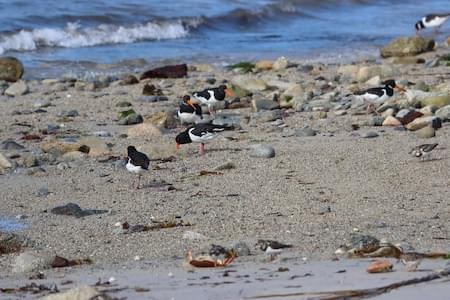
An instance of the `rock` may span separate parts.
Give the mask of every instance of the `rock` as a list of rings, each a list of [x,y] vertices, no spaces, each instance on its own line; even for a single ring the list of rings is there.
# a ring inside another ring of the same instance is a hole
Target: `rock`
[[[157,136],[161,136],[162,134],[161,130],[156,126],[152,124],[148,123],[142,123],[137,125],[136,125],[128,129],[127,134],[130,137],[146,137]]]
[[[121,125],[132,125],[141,123],[145,120],[143,118],[140,114],[133,113],[135,114],[131,114],[119,120],[118,124]]]
[[[441,122],[441,121],[438,117],[434,116],[429,116],[427,117],[420,117],[413,120],[413,121],[406,125],[406,128],[411,131],[415,131],[430,125],[434,128],[440,128]]]
[[[80,147],[79,151],[83,152],[88,153],[90,157],[95,157],[109,155],[110,153],[110,149],[102,139],[95,137],[85,137],[81,139],[80,138],[79,143],[83,146],[87,146],[89,150],[87,151],[81,151],[84,150]]]
[[[70,151],[72,152],[68,152],[62,155],[62,159],[67,162],[70,161],[78,161],[83,160],[88,156],[86,153],[79,151]]]
[[[76,142],[68,142],[58,141],[52,140],[54,141],[45,141],[41,143],[41,147],[42,151],[46,153],[50,153],[56,156],[60,156],[64,154],[65,153],[73,151],[78,151],[82,145],[80,143]]]
[[[251,255],[250,247],[246,243],[242,241],[238,241],[238,242],[233,243],[231,247],[230,248],[234,250],[238,257],[247,256]]]
[[[254,145],[251,145],[250,147],[251,151],[250,155],[251,157],[266,158],[273,158],[275,155],[275,149],[271,146],[269,145],[258,144]]]
[[[80,300],[103,299],[110,299],[110,297],[102,297],[100,292],[99,292],[94,288],[90,286],[86,285],[83,285],[76,287],[69,290],[65,292],[62,292],[54,294],[50,294],[45,297],[41,298],[43,300]]]
[[[379,76],[384,78],[393,76],[395,73],[393,69],[389,66],[385,65],[373,65],[371,66],[362,66],[358,71],[356,75],[356,80],[360,82],[365,82],[375,77]]]
[[[325,111],[314,111],[313,114],[313,119],[319,120],[320,119],[326,119],[327,117],[327,112]]]
[[[450,105],[447,105],[439,109],[435,112],[435,115],[441,119],[445,122],[450,121]]]
[[[7,233],[0,231],[0,255],[20,252],[24,247],[27,247],[31,245],[31,241],[27,239],[14,233]]]
[[[26,156],[25,156],[22,162],[22,165],[28,168],[39,166],[39,162],[36,156],[32,155],[28,155]]]
[[[228,162],[223,163],[214,168],[215,171],[219,171],[226,170],[235,169],[236,167],[236,166],[232,161],[228,161]]]
[[[222,115],[217,115],[212,122],[212,124],[217,125],[225,126],[230,127],[234,127],[235,129],[239,129],[241,128],[240,121],[241,123],[241,119],[240,115],[228,115],[220,114]]]
[[[420,36],[416,36],[414,37],[404,37],[398,38],[394,40],[386,46],[380,49],[380,53],[383,58],[395,56],[400,57],[407,56],[411,56],[434,50],[435,44],[434,40],[425,38]]]
[[[239,76],[234,76],[231,80],[231,82],[235,85],[248,91],[255,92],[265,91],[268,87],[265,81],[261,79],[256,78],[252,76],[244,75],[237,75]],[[232,90],[234,96],[234,90]]]
[[[393,264],[387,260],[382,260],[384,261],[378,260],[377,260],[373,262],[369,264],[369,265],[367,268],[367,272],[370,273],[380,273],[391,272],[393,267]]]
[[[22,76],[24,72],[24,68],[22,63],[17,59],[13,57],[0,57],[0,80],[3,80],[11,82],[15,82],[19,80]]]
[[[381,79],[380,75],[376,75],[378,76],[375,76],[366,81],[365,84],[368,86],[377,86],[381,85]]]
[[[418,111],[425,116],[433,116],[436,112],[438,109],[438,107],[434,106],[426,106],[422,108]]]
[[[195,71],[199,72],[210,73],[215,71],[215,67],[213,65],[209,64],[192,64],[194,65],[189,65],[188,69],[191,71]]]
[[[39,253],[35,252],[24,252],[15,258],[12,269],[13,273],[18,273],[20,274],[33,272],[40,271],[51,268],[51,265],[54,259],[54,255],[50,253],[46,252]]]
[[[8,96],[15,97],[23,95],[28,93],[29,89],[27,85],[24,81],[21,80],[14,83],[8,88],[6,89],[4,93]]]
[[[252,114],[251,118],[256,121],[259,122],[271,122],[276,120],[282,118],[282,111],[278,109],[277,110],[263,111],[257,112]]]
[[[367,131],[369,132],[365,132],[361,134],[361,138],[375,138],[379,136],[379,134],[375,132],[371,131]]]
[[[82,209],[81,208],[78,204],[72,203],[68,203],[68,204],[51,209],[51,213],[58,215],[62,215],[73,216],[77,218],[98,214],[102,214],[108,212],[107,210]]]
[[[389,116],[383,121],[382,126],[400,126],[403,124],[398,119],[392,116]]]
[[[407,57],[396,57],[392,59],[391,63],[396,64],[423,64],[425,63],[425,59],[421,58],[411,57],[405,56]]]
[[[13,166],[9,160],[1,153],[0,154],[0,169],[8,169],[13,167]]]
[[[294,101],[293,101],[295,97],[303,96],[304,92],[304,90],[302,86],[298,84],[293,84],[295,85],[292,85],[281,95],[280,100],[280,105],[282,108],[286,108],[293,107]]]
[[[199,233],[192,231],[185,231],[183,234],[183,239],[186,239],[192,241],[199,241],[207,239],[205,238],[207,237]]]
[[[118,103],[117,102],[116,107],[131,107],[132,105],[130,102],[126,101],[122,101]]]
[[[49,195],[50,194],[49,190],[47,186],[44,186],[40,188],[39,189],[36,193],[35,195],[38,197],[45,197]]]
[[[429,97],[421,100],[420,102],[422,106],[422,107],[427,106],[431,106],[442,107],[448,105],[450,105],[450,95],[441,95],[443,96],[439,96]]]
[[[139,83],[139,81],[136,76],[135,76],[131,74],[123,74],[120,80],[120,85],[131,85]]]
[[[420,138],[428,138],[435,137],[435,129],[431,126],[427,126],[415,131],[416,135]]]
[[[423,113],[416,111],[412,110],[412,111],[403,109],[405,110],[398,111],[400,112],[398,114],[397,112],[397,117],[403,125],[409,124],[410,123],[416,119],[423,116]],[[403,113],[400,113],[401,112]]]
[[[281,57],[279,57],[273,64],[272,68],[277,71],[284,70],[287,68],[289,63],[287,59],[283,56]]]
[[[134,99],[139,102],[151,103],[160,102],[168,101],[168,97],[164,96],[159,96],[151,95],[149,96],[139,96],[138,98]]]
[[[63,111],[59,114],[57,115],[60,117],[70,117],[70,118],[79,116],[79,114],[77,110],[72,110],[68,111]]]
[[[143,95],[154,96],[163,96],[163,93],[161,89],[156,87],[155,85],[146,83],[144,86],[142,92]]]
[[[142,152],[151,154],[151,158],[154,159],[158,159],[162,160],[167,159],[171,157],[175,157],[177,155],[177,151],[175,146],[173,143],[169,143],[161,141],[158,143],[147,143],[140,148],[142,148]]]
[[[178,121],[175,119],[174,114],[170,113],[166,111],[161,111],[150,115],[146,115],[144,119],[144,123],[148,123],[154,125],[159,128],[166,128],[170,129],[178,127],[177,126]]]
[[[254,112],[258,112],[264,110],[271,110],[280,108],[279,103],[275,101],[266,99],[252,99],[252,111]]]
[[[187,65],[185,64],[182,64],[178,65],[171,65],[153,69],[146,71],[140,76],[140,80],[142,80],[148,78],[182,78],[187,76]]]
[[[262,61],[258,61],[255,65],[255,68],[258,70],[271,70],[273,68],[273,64],[275,64],[271,61],[265,60],[260,60]]]
[[[8,139],[10,140],[6,140],[1,143],[1,149],[6,150],[10,150],[8,151],[15,150],[21,150],[25,149],[25,147],[12,140]]]
[[[338,68],[337,73],[349,78],[356,78],[356,76],[359,70],[359,66],[357,65],[343,65]]]
[[[314,136],[318,133],[316,131],[308,127],[304,127],[306,128],[297,129],[295,132],[295,136],[300,137],[307,137]]]

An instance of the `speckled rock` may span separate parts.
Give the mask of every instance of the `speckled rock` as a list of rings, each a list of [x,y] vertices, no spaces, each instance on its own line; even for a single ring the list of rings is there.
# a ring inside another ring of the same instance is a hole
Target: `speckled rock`
[[[19,274],[32,272],[39,271],[50,268],[54,258],[54,254],[47,252],[40,252],[42,253],[28,251],[30,252],[25,252],[16,257],[15,261],[14,261],[12,269],[13,273],[19,273]]]
[[[395,56],[399,57],[416,55],[425,52],[434,50],[435,44],[434,40],[425,38],[420,36],[416,36],[412,37],[401,37],[394,40],[384,47],[380,49],[381,56],[385,58]]]
[[[15,97],[27,94],[29,91],[28,85],[22,80],[21,80],[14,83],[4,91],[5,95],[13,97]]]
[[[0,80],[3,80],[11,82],[15,82],[21,78],[24,72],[24,68],[22,63],[17,58],[11,57],[1,57],[0,60]]]
[[[275,156],[275,149],[271,146],[269,145],[258,144],[254,145],[251,145],[250,148],[251,150],[250,155],[251,157],[266,158],[271,158]]]

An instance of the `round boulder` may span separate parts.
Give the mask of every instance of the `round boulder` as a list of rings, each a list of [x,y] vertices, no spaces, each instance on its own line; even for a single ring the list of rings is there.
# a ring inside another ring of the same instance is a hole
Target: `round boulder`
[[[24,72],[24,68],[21,62],[17,59],[13,57],[1,57],[0,60],[0,80],[3,80],[11,82],[15,82],[21,78]]]

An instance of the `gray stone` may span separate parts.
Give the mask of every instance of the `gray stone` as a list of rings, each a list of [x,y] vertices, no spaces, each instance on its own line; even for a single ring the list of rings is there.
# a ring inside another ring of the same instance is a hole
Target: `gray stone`
[[[0,154],[0,169],[8,169],[13,167],[13,166],[9,160],[1,153]]]
[[[381,56],[385,58],[388,57],[395,56],[399,57],[416,55],[425,52],[434,50],[435,44],[434,40],[425,38],[420,36],[415,36],[413,37],[401,37],[394,40],[386,46],[380,49]]]
[[[50,194],[49,190],[47,186],[44,186],[40,188],[39,189],[36,193],[35,195],[38,197],[45,197],[49,195]]]
[[[25,252],[17,256],[13,264],[12,269],[13,273],[18,273],[20,274],[33,272],[51,268],[51,265],[54,259],[54,255],[50,253],[46,252],[41,253],[31,252]]]
[[[47,134],[57,134],[59,132],[60,126],[57,124],[48,124],[47,127]]]
[[[316,131],[308,127],[304,127],[306,128],[297,129],[295,132],[295,136],[300,137],[307,137],[314,136],[318,133]]]
[[[68,203],[68,204],[51,209],[51,213],[59,215],[62,215],[73,216],[77,218],[98,214],[102,214],[107,212],[107,210],[84,209],[81,209],[81,208],[78,204],[72,203]]]
[[[246,243],[242,241],[238,241],[238,242],[233,243],[231,247],[230,248],[234,250],[238,257],[247,256],[251,255],[250,247]]]
[[[192,241],[201,241],[206,239],[206,236],[203,235],[197,232],[191,231],[185,231],[183,234],[183,239],[186,239]]]
[[[410,109],[401,109],[400,112],[399,110],[395,116],[397,119],[401,119],[407,116],[411,111]]]
[[[232,161],[228,161],[228,162],[223,163],[214,168],[215,171],[219,171],[226,170],[235,169],[236,167],[236,166]]]
[[[420,129],[415,132],[418,137],[421,138],[428,138],[435,137],[435,130],[434,128],[430,126],[427,126]]]
[[[20,150],[25,149],[25,147],[12,140],[6,140],[1,143],[1,149],[6,150]]]
[[[237,128],[237,129],[241,127],[240,125],[241,117],[238,115],[217,115],[215,119],[212,122],[212,124],[224,126]]]
[[[250,147],[251,151],[250,155],[251,157],[266,158],[271,158],[275,157],[275,149],[271,146],[269,145],[258,144],[254,145],[251,145]]]
[[[367,131],[369,132],[365,132],[361,134],[361,138],[374,138],[379,136],[379,134],[375,132],[371,131]]]
[[[21,80],[14,83],[8,88],[6,89],[4,93],[8,96],[15,97],[23,95],[28,93],[29,91],[29,89],[27,85],[24,81]]]
[[[57,116],[62,117],[75,117],[79,116],[79,114],[77,110],[72,110],[68,111],[63,111]]]
[[[450,121],[450,105],[446,105],[439,109],[435,112],[435,115],[441,119],[445,122]]]
[[[152,95],[148,96],[141,96],[137,98],[136,97],[136,101],[150,103],[166,101],[168,101],[168,97],[164,96]]]
[[[279,107],[279,103],[275,101],[267,99],[252,99],[252,108],[254,112],[258,112],[264,110],[271,110],[278,109]]]
[[[253,119],[258,122],[271,122],[277,119],[282,118],[282,111],[280,110],[272,110],[268,111],[263,111],[257,112],[252,114],[252,119]]]
[[[21,78],[24,72],[24,68],[22,63],[17,59],[13,57],[1,57],[0,60],[0,80],[10,81],[11,82],[15,82]]]
[[[143,117],[139,114],[133,114],[126,116],[126,117],[119,120],[118,124],[121,125],[129,125],[138,124],[143,122]]]

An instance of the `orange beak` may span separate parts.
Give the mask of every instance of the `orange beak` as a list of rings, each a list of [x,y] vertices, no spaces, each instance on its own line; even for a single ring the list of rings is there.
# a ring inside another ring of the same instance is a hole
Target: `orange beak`
[[[395,90],[398,92],[406,92],[406,90],[401,86],[397,85],[394,87],[394,91]]]
[[[191,99],[190,98],[187,102],[188,105],[195,109],[194,105]]]
[[[176,145],[176,150],[179,150],[181,145],[178,143]]]
[[[225,91],[226,96],[230,97],[234,96],[233,95],[230,89],[227,88],[223,91]]]

